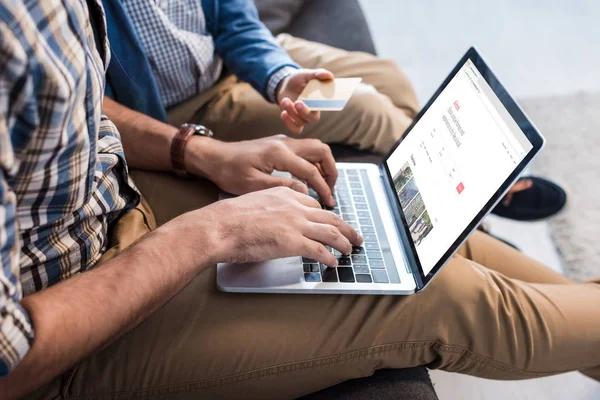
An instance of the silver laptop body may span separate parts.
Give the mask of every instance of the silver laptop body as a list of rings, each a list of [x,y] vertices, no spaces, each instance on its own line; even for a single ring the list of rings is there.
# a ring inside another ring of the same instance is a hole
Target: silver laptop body
[[[339,175],[334,196],[337,207],[332,211],[339,214],[350,224],[360,231],[365,239],[363,246],[347,258],[338,253],[341,265],[337,268],[329,268],[310,259],[294,257],[247,264],[218,264],[217,284],[220,290],[234,292],[292,293],[336,293],[407,294],[415,293],[417,286],[407,258],[407,252],[400,238],[400,233],[394,222],[390,204],[384,189],[382,172],[376,164],[348,163],[337,163]],[[310,194],[317,197],[311,189]]]

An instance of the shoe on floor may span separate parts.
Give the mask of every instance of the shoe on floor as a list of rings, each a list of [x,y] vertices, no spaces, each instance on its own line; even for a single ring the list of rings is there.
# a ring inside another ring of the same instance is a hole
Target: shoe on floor
[[[528,179],[532,181],[532,186],[528,189],[514,193],[511,201],[509,205],[505,205],[501,202],[493,209],[492,213],[501,217],[522,221],[532,221],[546,218],[556,214],[565,206],[567,198],[565,191],[559,186],[554,183],[542,178],[536,177],[524,177],[521,179]]]

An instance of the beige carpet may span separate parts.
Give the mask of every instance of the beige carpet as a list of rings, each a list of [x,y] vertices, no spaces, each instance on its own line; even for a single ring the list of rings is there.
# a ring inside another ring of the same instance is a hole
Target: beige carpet
[[[569,195],[567,207],[563,212],[550,220],[551,229],[556,244],[563,258],[566,275],[579,281],[600,277],[600,94],[581,93],[572,96],[534,99],[527,99],[520,102],[547,140],[547,144],[534,163],[533,171],[539,175],[549,177],[566,188]]]

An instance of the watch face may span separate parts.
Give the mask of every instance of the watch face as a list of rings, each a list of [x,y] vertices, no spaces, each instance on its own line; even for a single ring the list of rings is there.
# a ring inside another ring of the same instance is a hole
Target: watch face
[[[211,130],[202,125],[196,124],[186,123],[182,125],[182,129],[184,127],[190,127],[194,129],[194,133],[195,135],[208,136],[210,137],[214,135],[213,134]]]
[[[201,130],[199,129],[203,126],[200,125],[188,123],[183,123],[181,127],[190,127],[194,129],[196,131]]]

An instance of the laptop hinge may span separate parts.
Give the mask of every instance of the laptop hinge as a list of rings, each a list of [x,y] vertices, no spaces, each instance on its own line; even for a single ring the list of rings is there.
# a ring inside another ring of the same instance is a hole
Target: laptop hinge
[[[390,210],[397,229],[397,233],[403,247],[403,252],[410,270],[414,278],[416,286],[416,292],[419,292],[424,286],[420,271],[420,267],[416,256],[416,249],[412,240],[406,228],[401,215],[402,210],[395,192],[391,177],[389,175],[384,163],[378,165],[381,180],[390,206]]]

